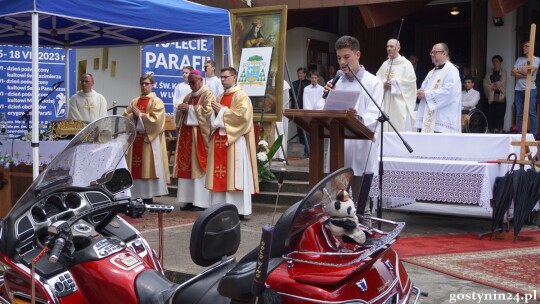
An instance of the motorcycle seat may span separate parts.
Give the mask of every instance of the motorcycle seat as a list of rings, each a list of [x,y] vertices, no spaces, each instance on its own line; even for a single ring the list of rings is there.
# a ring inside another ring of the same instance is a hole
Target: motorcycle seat
[[[253,298],[252,289],[253,282],[257,261],[257,260],[247,262],[239,263],[226,274],[220,281],[218,287],[218,291],[221,295],[234,300],[244,301],[248,301]],[[273,258],[269,260],[267,273],[269,273],[277,267],[283,260],[283,258]]]
[[[219,283],[218,290],[221,295],[234,300],[247,301],[253,298],[252,289],[253,281],[260,247],[256,247],[244,256],[233,269],[224,276]],[[278,266],[283,260],[282,256],[285,250],[287,238],[291,228],[292,221],[300,203],[298,202],[284,212],[275,225],[271,243],[270,258],[267,272],[268,274]]]
[[[137,297],[139,303],[146,303],[163,304],[168,303],[169,298],[173,295],[177,288],[177,284],[172,283],[166,278],[162,274],[155,270],[147,270],[138,275],[136,279],[135,286],[135,290]]]

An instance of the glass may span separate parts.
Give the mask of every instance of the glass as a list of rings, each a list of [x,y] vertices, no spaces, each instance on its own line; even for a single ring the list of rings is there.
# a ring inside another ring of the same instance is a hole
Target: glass
[[[152,84],[148,82],[147,82],[141,82],[140,85],[143,86],[147,86]]]
[[[438,53],[442,53],[445,51],[432,51],[428,54],[431,56],[433,56],[433,55]]]
[[[187,82],[191,85],[193,85],[197,82],[194,80],[190,81]]]
[[[233,76],[231,75],[224,75],[219,77],[222,79],[228,79],[226,78]]]

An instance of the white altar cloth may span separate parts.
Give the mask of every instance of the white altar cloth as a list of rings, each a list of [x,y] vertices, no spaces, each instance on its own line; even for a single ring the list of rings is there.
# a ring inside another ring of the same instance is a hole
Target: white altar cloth
[[[400,133],[414,150],[410,155],[396,133],[384,133],[383,154],[383,164],[384,170],[382,195],[384,208],[392,208],[412,204],[417,201],[428,201],[478,205],[490,210],[490,200],[493,196],[493,187],[496,177],[504,175],[511,166],[506,164],[485,163],[491,161],[507,158],[510,153],[516,153],[519,158],[520,147],[511,145],[511,141],[519,141],[522,136],[518,134],[448,134],[444,133],[432,134],[409,132]],[[375,173],[370,192],[371,197],[379,197],[378,172]],[[527,140],[534,140],[531,134],[527,134]],[[533,155],[537,152],[535,147],[530,147]]]
[[[413,149],[413,153],[409,153],[396,133],[384,132],[383,153],[384,157],[397,157],[429,159],[450,160],[468,160],[481,161],[502,159],[506,159],[510,153],[516,153],[519,158],[520,147],[511,145],[511,141],[520,141],[522,135],[518,134],[501,134],[441,133],[427,134],[429,133],[406,132],[400,133]],[[527,134],[527,141],[534,141],[532,134]],[[536,152],[536,147],[531,147],[534,156]]]
[[[490,209],[490,202],[493,185],[497,176],[504,175],[506,166],[492,163],[480,163],[476,161],[463,161],[441,162],[440,160],[420,159],[384,158],[383,194],[383,208],[393,208],[413,203],[417,200],[430,201],[437,201],[466,204],[475,204]],[[378,192],[378,176],[375,176],[372,184],[371,195],[377,198]]]
[[[9,154],[14,158],[20,162],[30,165],[33,163],[32,156],[32,149],[30,141],[24,141],[16,139],[11,139],[9,140],[4,140],[0,141],[3,144],[0,146],[0,150],[2,155]],[[50,163],[54,157],[60,153],[67,145],[71,141],[67,140],[61,140],[57,141],[39,141],[39,157],[40,165],[42,165]]]

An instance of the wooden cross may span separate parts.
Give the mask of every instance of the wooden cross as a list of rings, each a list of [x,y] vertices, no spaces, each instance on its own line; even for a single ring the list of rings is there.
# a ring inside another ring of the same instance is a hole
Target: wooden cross
[[[532,79],[532,75],[534,70],[533,62],[536,28],[536,24],[532,23],[531,27],[529,43],[530,45],[528,54],[527,69],[527,76],[525,93],[523,115],[521,141],[512,141],[511,146],[520,146],[520,157],[514,162],[521,165],[534,164],[538,165],[538,162],[534,158],[529,148],[531,146],[536,146],[538,151],[540,147],[540,141],[526,141],[527,129],[529,114],[530,95]],[[510,160],[499,160],[500,163],[514,163]],[[535,100],[531,102],[537,102]]]

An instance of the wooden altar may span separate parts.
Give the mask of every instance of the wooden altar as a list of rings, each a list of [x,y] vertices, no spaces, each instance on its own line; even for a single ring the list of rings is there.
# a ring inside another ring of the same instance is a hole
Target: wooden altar
[[[33,182],[32,169],[32,165],[21,164],[16,166],[11,166],[8,168],[0,167],[0,217],[3,218],[17,201],[21,197],[31,184]]]

